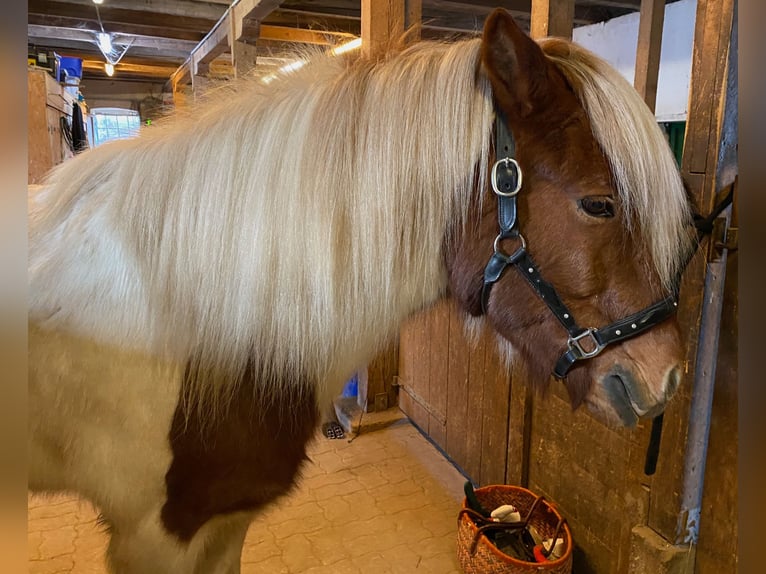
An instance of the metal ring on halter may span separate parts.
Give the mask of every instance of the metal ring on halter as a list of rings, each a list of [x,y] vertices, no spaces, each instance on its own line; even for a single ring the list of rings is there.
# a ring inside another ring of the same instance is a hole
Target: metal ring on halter
[[[513,197],[518,193],[522,185],[522,171],[517,161],[513,158],[506,157],[496,161],[491,172],[491,182],[493,190],[496,194],[505,197]],[[515,189],[509,192],[500,191],[497,185],[497,169],[500,163],[504,163],[507,167],[510,164],[515,167],[517,178]]]
[[[520,233],[510,236],[505,236],[501,233],[497,235],[494,241],[494,251],[507,259],[512,262],[523,254],[526,250],[526,242],[524,238]],[[511,238],[512,237],[517,237],[521,242],[521,246],[510,256],[500,249],[500,240]]]
[[[568,345],[570,349],[575,348],[577,349],[581,356],[580,358],[590,358],[599,354],[606,346],[598,342],[595,336],[596,329],[590,328],[574,337],[570,337],[568,341]],[[589,338],[593,345],[593,349],[590,351],[586,350],[581,343],[581,339]]]

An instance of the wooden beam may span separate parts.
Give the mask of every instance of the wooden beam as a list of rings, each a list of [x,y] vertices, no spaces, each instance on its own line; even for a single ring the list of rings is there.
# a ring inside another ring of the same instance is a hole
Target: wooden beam
[[[660,64],[665,6],[665,0],[642,0],[640,16],[634,86],[652,111],[655,112],[659,69]]]
[[[103,12],[110,10],[120,10],[149,13],[154,17],[161,14],[169,16],[199,18],[210,20],[217,20],[227,8],[223,5],[205,2],[197,2],[190,0],[142,0],[138,2],[134,0],[108,0],[98,9]],[[66,4],[80,6],[87,6],[90,11],[94,11],[92,0],[66,0],[66,2],[48,1],[47,5]],[[29,6],[30,12],[36,7],[40,0],[29,0]]]
[[[422,5],[421,0],[361,0],[361,23],[362,48],[367,55],[383,50],[395,40],[399,38],[409,26],[420,23],[412,20],[422,14]]]
[[[158,37],[192,41],[196,44],[201,40],[210,26],[206,26],[201,31],[162,25],[148,25],[127,23],[107,22],[104,27],[111,33]],[[27,24],[85,30],[100,31],[99,23],[96,18],[88,19],[45,14],[28,14]]]
[[[601,7],[623,9],[637,11],[641,8],[641,0],[578,0],[578,4],[583,5],[589,5]]]
[[[251,45],[242,39],[232,41],[231,48],[231,60],[234,71],[234,78],[240,78],[247,76],[257,65],[257,49],[254,41]],[[257,38],[260,34],[260,30],[256,29],[253,35]],[[236,32],[232,29],[232,35]]]
[[[132,42],[131,47],[153,48],[160,52],[164,51],[179,52],[190,52],[197,44],[192,41],[173,39],[169,38],[114,34],[112,39],[115,44]],[[29,24],[28,29],[28,37],[35,39],[54,39],[75,41],[95,45],[96,37],[94,31],[79,29]]]
[[[285,26],[261,25],[259,37],[264,40],[321,45],[333,45],[345,41],[351,40],[357,37],[352,34],[341,32],[336,32],[322,31],[299,28],[294,28]]]
[[[574,19],[574,0],[532,0],[531,13],[530,33],[531,37],[536,39],[551,36],[561,37],[571,39]]]
[[[154,77],[166,79],[171,75],[176,68],[171,65],[149,65],[128,63],[122,61],[115,66],[115,76],[119,77],[124,74],[138,75],[148,77]],[[97,72],[102,72],[106,78],[104,66],[105,62],[102,60],[88,60],[84,59],[82,65],[84,71]]]
[[[171,30],[181,30],[192,31],[198,34],[200,38],[210,29],[224,11],[224,9],[217,10],[216,15],[209,17],[194,17],[190,15],[166,14],[128,9],[120,9],[112,7],[111,3],[107,2],[99,8],[100,17],[105,29],[112,32],[112,26],[131,25]],[[28,14],[52,18],[57,17],[68,18],[80,20],[82,24],[94,29],[99,28],[97,16],[92,3],[80,4],[73,4],[52,0],[29,0]],[[135,8],[135,3],[130,5]]]
[[[200,65],[204,68],[214,59],[229,50],[230,46],[242,36],[245,20],[261,20],[281,4],[281,0],[235,0],[204,38],[192,51],[187,61],[179,67],[170,79],[175,91],[175,86],[180,82],[190,80],[200,72]]]

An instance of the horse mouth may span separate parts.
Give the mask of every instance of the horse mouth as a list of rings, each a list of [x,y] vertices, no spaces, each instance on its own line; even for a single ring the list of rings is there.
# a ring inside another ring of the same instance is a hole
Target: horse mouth
[[[640,418],[651,417],[658,415],[664,410],[664,404],[660,403],[649,406],[637,396],[641,394],[637,389],[631,376],[625,373],[613,372],[605,377],[603,384],[608,396],[611,405],[622,424],[628,427],[634,427]]]

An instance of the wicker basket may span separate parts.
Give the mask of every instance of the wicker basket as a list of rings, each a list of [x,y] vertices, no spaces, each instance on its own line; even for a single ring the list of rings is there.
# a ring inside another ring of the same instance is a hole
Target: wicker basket
[[[537,572],[543,572],[555,574],[571,574],[573,541],[569,527],[564,520],[557,536],[564,539],[565,549],[563,556],[558,559],[542,563],[527,562],[507,555],[490,542],[484,534],[479,534],[477,542],[478,527],[467,513],[461,512],[458,519],[458,532],[457,549],[458,557],[465,574],[511,574]],[[475,495],[484,508],[495,508],[505,504],[511,504],[518,509],[522,517],[529,515],[529,524],[533,525],[544,539],[554,537],[557,527],[563,519],[559,512],[547,501],[524,488],[510,485],[494,485],[475,489]],[[464,499],[463,508],[468,508]],[[531,508],[532,514],[528,515]]]

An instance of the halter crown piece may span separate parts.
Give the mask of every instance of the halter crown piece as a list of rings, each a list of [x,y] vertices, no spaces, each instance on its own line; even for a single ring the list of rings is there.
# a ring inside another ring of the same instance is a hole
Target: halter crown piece
[[[553,286],[543,279],[538,269],[527,252],[527,243],[518,228],[517,207],[516,199],[522,187],[522,170],[515,158],[515,142],[501,111],[496,106],[495,134],[496,161],[492,167],[491,178],[492,189],[498,199],[498,222],[500,230],[494,242],[494,251],[485,267],[481,297],[482,312],[486,314],[492,288],[509,266],[515,266],[567,331],[568,335],[567,348],[557,360],[553,373],[556,378],[563,380],[575,362],[597,356],[606,346],[640,334],[672,316],[677,310],[677,298],[675,293],[632,315],[601,328],[584,328],[578,325],[570,311],[561,300]],[[502,250],[502,242],[507,239],[517,240],[521,245],[510,255]]]

